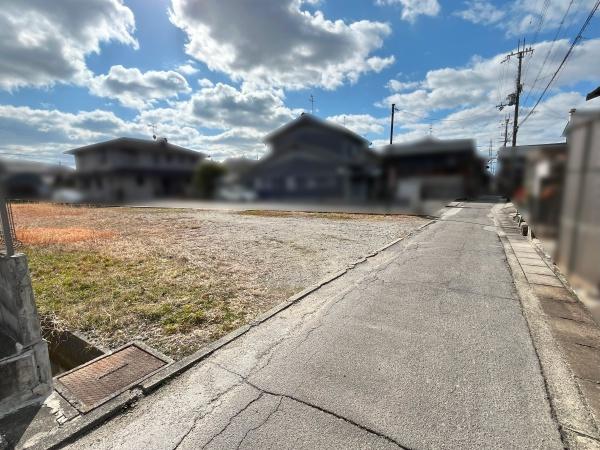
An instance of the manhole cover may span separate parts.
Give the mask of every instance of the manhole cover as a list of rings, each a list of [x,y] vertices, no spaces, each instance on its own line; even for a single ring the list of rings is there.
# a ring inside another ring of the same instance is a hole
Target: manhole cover
[[[137,344],[129,344],[112,353],[98,358],[84,365],[63,374],[56,378],[56,389],[82,412],[88,412],[122,392],[132,385],[168,363],[166,359],[157,355],[149,349],[143,349]]]

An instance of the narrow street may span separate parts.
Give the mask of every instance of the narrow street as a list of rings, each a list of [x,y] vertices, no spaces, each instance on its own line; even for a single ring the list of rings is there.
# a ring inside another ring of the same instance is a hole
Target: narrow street
[[[250,331],[138,403],[134,407],[72,444],[69,448],[173,449],[218,448],[489,448],[563,448],[556,423],[553,419],[539,364],[503,248],[491,216],[492,203],[463,203],[460,208],[448,208],[442,218],[385,250]]]

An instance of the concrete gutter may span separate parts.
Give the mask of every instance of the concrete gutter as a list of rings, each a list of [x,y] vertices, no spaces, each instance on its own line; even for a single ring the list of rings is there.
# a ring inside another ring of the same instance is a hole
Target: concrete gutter
[[[193,354],[171,364],[165,367],[99,407],[66,423],[55,432],[43,438],[43,442],[39,442],[26,448],[37,450],[60,448],[127,409],[140,399],[150,394],[158,388],[202,361],[217,351],[245,334],[251,329],[260,325],[303,299],[323,286],[343,276],[350,270],[398,243],[419,233],[424,229],[434,223],[438,219],[432,219],[406,235],[392,241],[371,253],[349,265],[345,268],[326,277],[256,317],[253,321],[240,327],[219,339],[207,345]]]

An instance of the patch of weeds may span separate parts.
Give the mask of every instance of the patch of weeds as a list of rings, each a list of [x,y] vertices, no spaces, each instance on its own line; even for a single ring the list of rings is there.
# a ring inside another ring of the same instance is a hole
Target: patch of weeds
[[[197,274],[194,268],[175,259],[159,258],[146,258],[120,259],[89,251],[69,250],[56,246],[32,247],[23,248],[28,258],[36,302],[41,316],[57,318],[68,330],[91,331],[96,335],[103,335],[109,344],[118,334],[121,338],[140,333],[140,329],[162,330],[165,335],[171,336],[209,327],[227,331],[240,325],[245,316],[243,312],[233,311],[227,302],[234,296],[234,287],[223,280],[208,279]],[[160,337],[152,336],[160,342]]]

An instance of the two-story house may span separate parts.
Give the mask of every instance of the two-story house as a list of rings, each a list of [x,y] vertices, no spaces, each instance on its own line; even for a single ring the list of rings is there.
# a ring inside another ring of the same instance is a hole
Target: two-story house
[[[379,172],[376,155],[369,149],[369,142],[364,138],[344,127],[318,118],[304,112],[299,117],[269,134],[263,141],[269,146],[269,153],[259,161],[247,175],[249,187],[262,199],[310,200],[324,201],[331,200],[365,201],[374,195]]]
[[[177,197],[189,194],[194,170],[205,156],[204,154],[168,143],[164,137],[153,141],[130,138],[118,138],[113,140],[94,144],[70,150],[65,153],[74,155],[76,166],[76,185],[87,201],[108,202],[121,202],[166,197]]]

